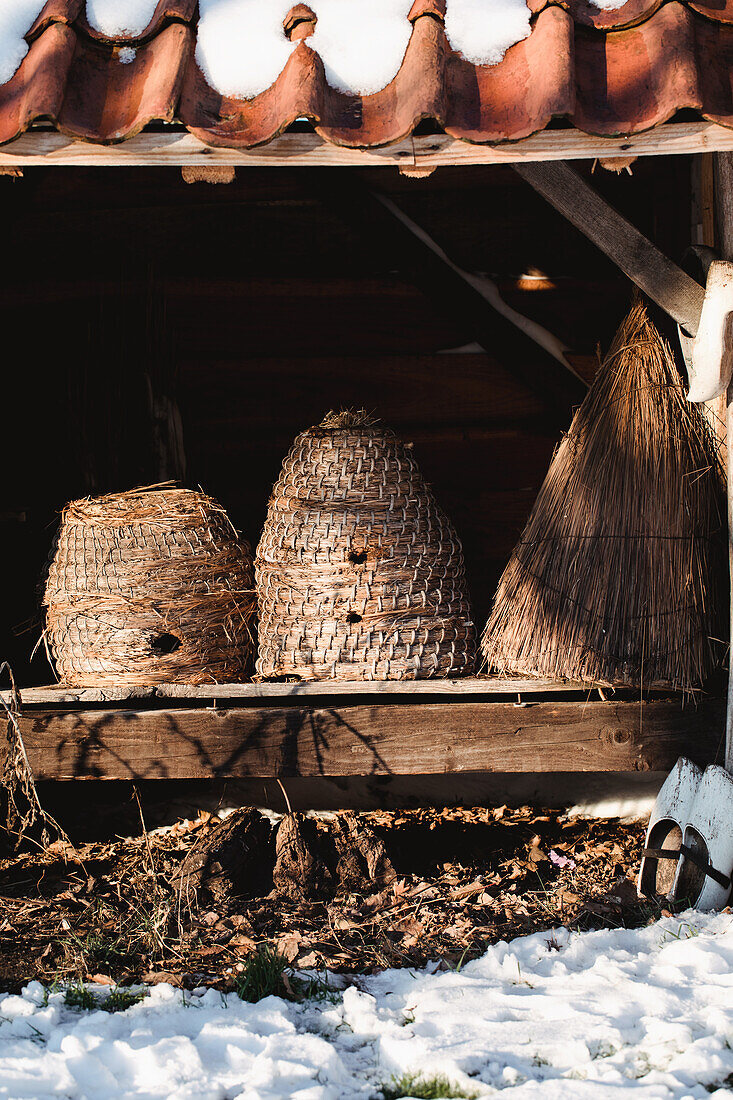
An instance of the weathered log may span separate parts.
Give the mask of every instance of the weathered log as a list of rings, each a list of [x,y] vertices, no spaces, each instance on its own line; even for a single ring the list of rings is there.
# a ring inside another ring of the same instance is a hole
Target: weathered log
[[[35,780],[86,778],[131,779],[176,779],[364,775],[403,775],[452,772],[668,771],[682,753],[703,765],[715,759],[724,708],[716,699],[683,704],[680,698],[640,701],[544,700],[523,705],[477,699],[383,702],[346,696],[309,706],[303,702],[265,705],[137,709],[125,708],[25,709],[19,723]]]

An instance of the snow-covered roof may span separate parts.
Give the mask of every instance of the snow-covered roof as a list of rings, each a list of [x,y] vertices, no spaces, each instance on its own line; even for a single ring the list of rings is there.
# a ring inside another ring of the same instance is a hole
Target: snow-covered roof
[[[116,141],[132,135],[153,119],[179,120],[211,144],[251,147],[271,139],[297,118],[309,117],[327,141],[364,148],[403,139],[423,118],[434,119],[452,135],[474,141],[514,140],[538,131],[558,117],[587,132],[602,135],[631,134],[659,124],[684,107],[727,125],[733,125],[730,72],[733,49],[733,0],[476,0],[311,0],[310,6],[279,0],[167,0],[2,0],[0,7],[0,142],[10,141],[37,118],[51,118],[63,132],[92,141]]]

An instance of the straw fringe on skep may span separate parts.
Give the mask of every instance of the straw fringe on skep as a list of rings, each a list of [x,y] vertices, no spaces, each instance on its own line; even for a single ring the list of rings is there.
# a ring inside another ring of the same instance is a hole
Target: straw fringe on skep
[[[242,679],[253,658],[254,577],[250,547],[239,539],[222,506],[201,492],[156,486],[72,503],[64,510],[45,586],[46,638],[60,678],[68,684],[79,686],[173,682],[210,683]]]
[[[716,666],[722,629],[720,611],[725,600],[724,501],[714,442],[699,409],[687,403],[671,352],[639,301],[619,329],[609,353],[557,452],[520,540],[501,579],[481,645],[488,667],[499,672],[638,685],[665,684],[685,691],[700,687]]]
[[[305,679],[409,679],[458,675],[472,671],[475,655],[475,632],[465,585],[462,548],[454,530],[422,478],[410,450],[390,431],[376,426],[365,411],[352,412],[329,413],[321,424],[298,435],[273,490],[255,564],[259,610],[259,656],[256,669],[262,677],[293,675]]]

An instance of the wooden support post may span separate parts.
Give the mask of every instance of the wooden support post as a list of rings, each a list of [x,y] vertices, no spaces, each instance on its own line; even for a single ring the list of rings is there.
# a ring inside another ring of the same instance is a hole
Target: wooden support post
[[[716,196],[715,202],[720,255],[725,259],[733,260],[733,154],[729,153],[716,154],[715,188]],[[731,575],[731,593],[730,612],[731,638],[733,635],[733,447],[727,446],[727,483],[729,562]],[[726,725],[726,742],[725,765],[729,772],[733,772],[733,678],[729,652],[729,671]],[[728,387],[726,407],[726,432],[728,441],[733,440],[733,383]]]
[[[690,239],[692,244],[683,258],[683,265],[687,273],[702,284],[706,278],[706,260],[716,258],[717,236],[715,226],[715,202],[714,197],[715,155],[711,153],[698,153],[690,159],[691,181],[691,212]],[[722,469],[726,468],[726,435],[725,424],[726,394],[722,393],[713,400],[702,404],[700,408],[716,438],[718,454]],[[687,361],[687,355],[682,338],[684,355]]]

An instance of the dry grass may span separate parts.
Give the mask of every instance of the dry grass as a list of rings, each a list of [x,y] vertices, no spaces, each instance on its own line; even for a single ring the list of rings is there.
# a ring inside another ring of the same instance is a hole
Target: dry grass
[[[351,428],[372,426],[378,423],[378,418],[373,417],[366,409],[350,409],[342,408],[338,410],[329,410],[324,417],[319,427],[325,430],[335,430]]]
[[[0,697],[0,710],[6,718],[6,753],[0,780],[0,801],[5,813],[5,830],[12,845],[18,847],[24,839],[33,843],[43,850],[55,839],[70,843],[66,834],[56,820],[44,810],[40,802],[21,732],[21,701],[10,666],[5,661],[0,667],[0,677],[6,672],[10,680],[9,702]]]
[[[660,914],[659,902],[639,901],[630,877],[637,873],[645,826],[570,820],[555,812],[503,809],[380,811],[359,818],[385,845],[398,877],[386,886],[374,882],[356,890],[349,880],[332,880],[317,899],[288,899],[270,892],[267,885],[210,900],[176,920],[177,885],[180,867],[199,837],[221,827],[209,813],[160,834],[103,842],[78,838],[81,819],[71,831],[78,849],[57,842],[44,852],[16,853],[0,861],[0,989],[18,989],[29,980],[87,983],[100,977],[119,985],[164,980],[190,988],[203,984],[252,990],[283,973],[295,999],[330,998],[335,991],[302,971],[358,973],[439,961],[441,969],[458,969],[493,943],[534,932],[550,930],[561,924],[577,929],[641,925]],[[329,819],[316,823],[326,852],[333,841],[335,823]],[[85,816],[84,834],[100,827],[99,809]],[[262,848],[262,861],[271,872],[273,853]],[[553,852],[567,857],[565,867],[553,863]],[[105,828],[121,819],[110,809]]]
[[[500,672],[639,685],[664,684],[687,691],[700,687],[714,670],[720,651],[720,610],[725,603],[724,506],[720,473],[709,429],[698,409],[687,403],[670,348],[650,321],[643,303],[636,303],[620,329],[594,383],[558,449],[521,538],[500,581],[481,647],[487,664]]]

